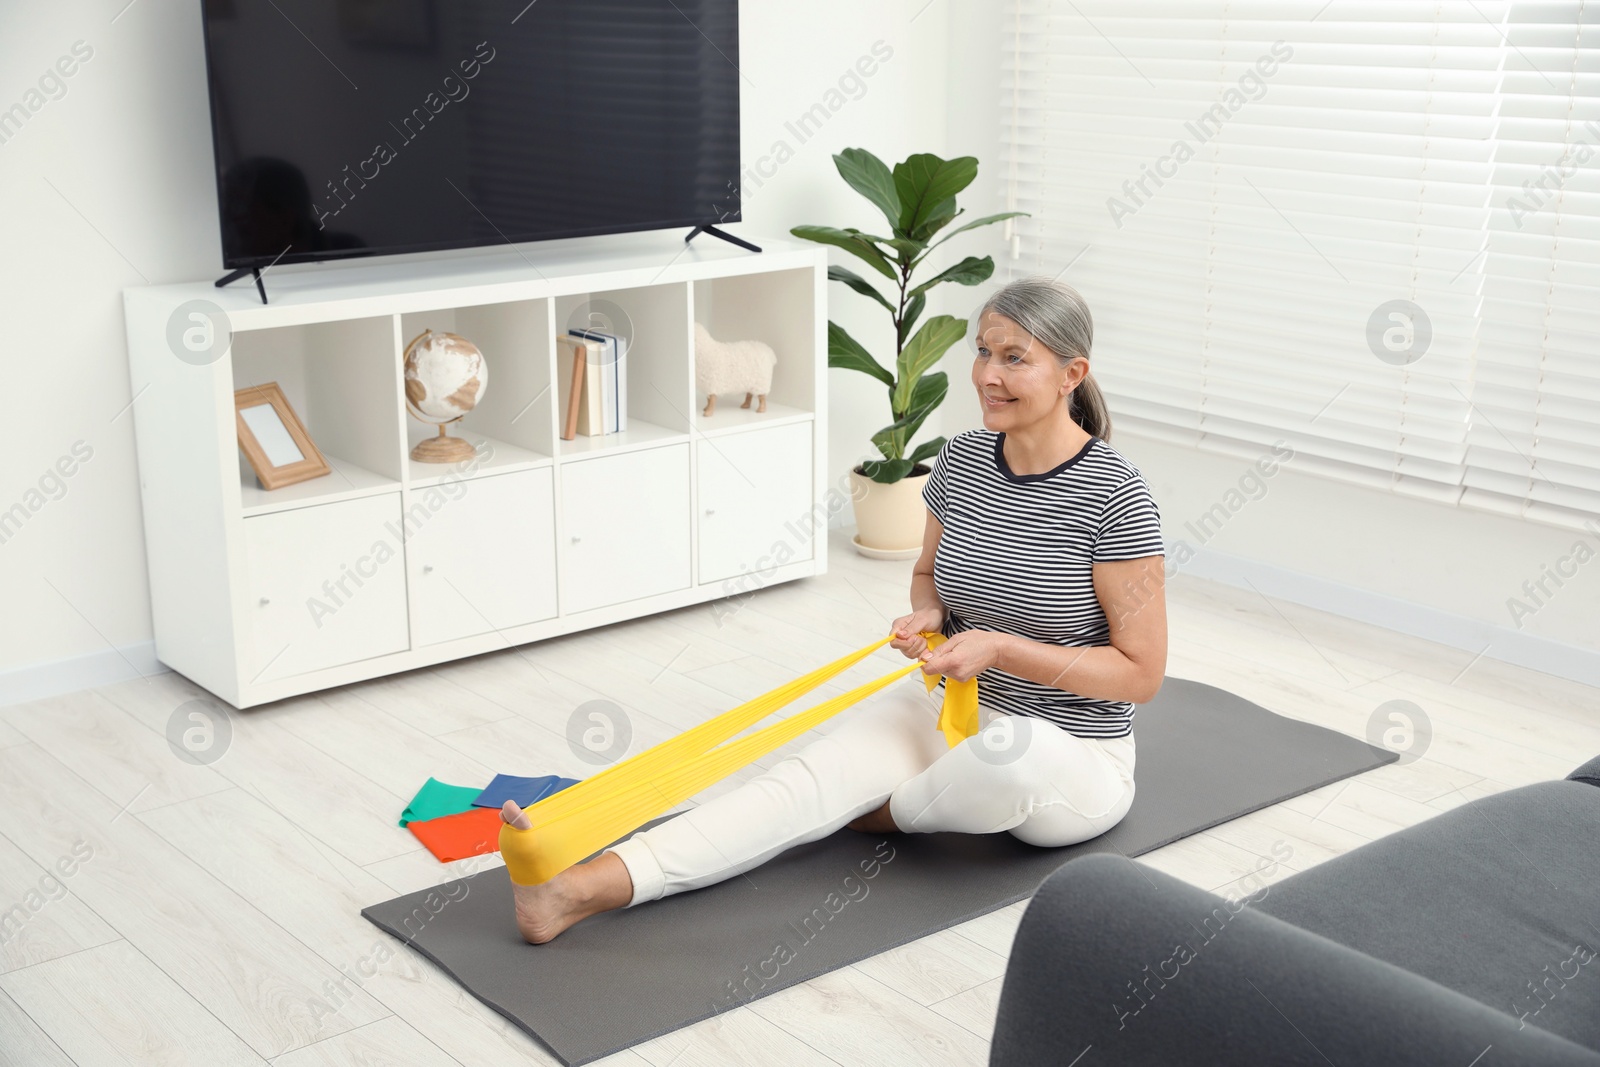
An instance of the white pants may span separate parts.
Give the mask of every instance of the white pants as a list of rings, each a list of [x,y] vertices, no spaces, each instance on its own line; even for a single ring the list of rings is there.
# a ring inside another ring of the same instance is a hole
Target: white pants
[[[936,726],[943,694],[927,692],[921,674],[914,673],[841,713],[830,731],[746,783],[611,847],[628,868],[635,889],[629,906],[722,881],[757,866],[793,846],[825,837],[889,800],[894,824],[905,832],[1009,833],[1029,844],[1053,848],[1090,839],[1108,830],[1126,815],[1134,796],[1134,738],[1081,738],[1044,719],[998,713],[980,704],[980,732],[951,749]]]

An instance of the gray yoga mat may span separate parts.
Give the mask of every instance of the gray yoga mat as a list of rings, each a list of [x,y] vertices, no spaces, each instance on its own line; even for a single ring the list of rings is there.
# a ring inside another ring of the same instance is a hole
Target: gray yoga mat
[[[1136,799],[1127,817],[1104,836],[1053,850],[1024,844],[1009,834],[865,834],[847,829],[786,851],[759,867],[710,886],[590,917],[544,945],[527,945],[515,930],[509,879],[499,868],[365,908],[364,917],[428,956],[481,1000],[540,1041],[567,1065],[583,1064],[1031,896],[1045,877],[1075,856],[1099,851],[1136,856],[1249,812],[1396,760],[1397,754],[1318,726],[1283,717],[1226,691],[1191,680],[1167,678],[1155,700],[1136,708]]]

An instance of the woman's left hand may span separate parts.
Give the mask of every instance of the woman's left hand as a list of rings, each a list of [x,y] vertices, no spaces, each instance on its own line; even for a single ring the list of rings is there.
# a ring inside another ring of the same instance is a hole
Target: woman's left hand
[[[992,631],[976,629],[959,632],[935,648],[925,651],[920,658],[924,676],[945,676],[956,681],[965,681],[998,664],[1007,635]]]

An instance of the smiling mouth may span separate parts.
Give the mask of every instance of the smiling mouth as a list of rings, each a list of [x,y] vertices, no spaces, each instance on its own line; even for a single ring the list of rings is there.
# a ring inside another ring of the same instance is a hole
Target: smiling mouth
[[[993,407],[1002,406],[1013,401],[1017,398],[992,398],[984,395],[983,399],[986,404]]]

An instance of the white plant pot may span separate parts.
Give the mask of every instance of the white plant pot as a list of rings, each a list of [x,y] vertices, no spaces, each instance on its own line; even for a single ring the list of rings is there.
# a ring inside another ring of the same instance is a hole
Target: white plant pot
[[[866,476],[858,468],[850,471],[853,509],[858,533],[852,539],[859,553],[870,558],[899,560],[916,558],[920,555],[926,524],[926,506],[921,496],[931,470],[887,484],[877,482]]]

